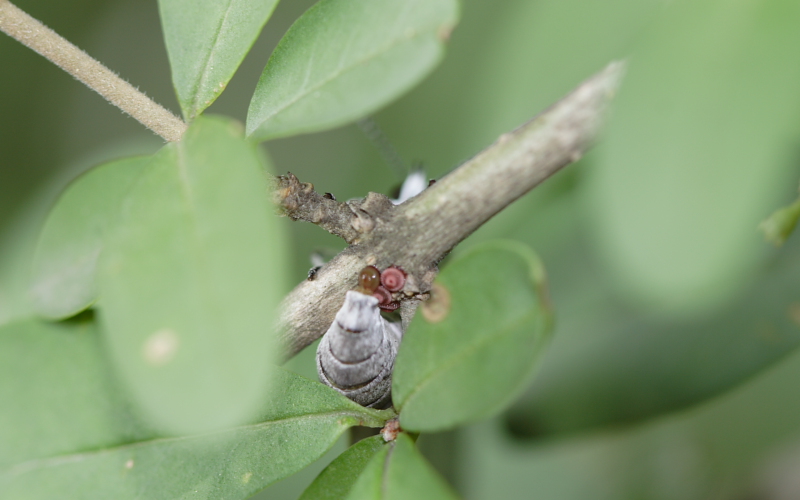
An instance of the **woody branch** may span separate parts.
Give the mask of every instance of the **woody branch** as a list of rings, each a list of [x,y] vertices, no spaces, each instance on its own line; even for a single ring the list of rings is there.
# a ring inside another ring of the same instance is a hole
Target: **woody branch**
[[[284,214],[295,220],[312,221],[351,244],[317,273],[315,280],[301,282],[283,301],[279,331],[288,356],[292,356],[321,336],[327,329],[344,299],[345,292],[355,287],[357,272],[366,265],[375,265],[382,269],[391,265],[401,266],[408,274],[403,300],[404,321],[409,321],[419,300],[425,297],[438,270],[436,265],[457,244],[497,213],[565,166],[579,159],[591,145],[602,123],[607,106],[614,94],[625,66],[617,61],[587,80],[558,102],[519,128],[502,136],[493,144],[411,200],[395,207],[384,195],[371,193],[362,201],[337,202],[316,193],[311,185],[302,183],[292,174],[276,178],[276,199]]]

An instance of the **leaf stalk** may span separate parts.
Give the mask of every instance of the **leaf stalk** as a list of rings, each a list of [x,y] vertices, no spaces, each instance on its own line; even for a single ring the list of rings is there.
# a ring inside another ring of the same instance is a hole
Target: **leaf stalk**
[[[167,141],[176,141],[180,139],[187,128],[186,123],[166,109],[162,107],[112,71],[77,47],[17,7],[7,0],[0,0],[0,30],[46,58],[142,124]]]

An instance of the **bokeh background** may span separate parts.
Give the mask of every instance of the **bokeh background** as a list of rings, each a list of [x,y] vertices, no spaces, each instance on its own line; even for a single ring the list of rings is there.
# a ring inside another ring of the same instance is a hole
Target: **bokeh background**
[[[791,1],[529,0],[463,0],[463,15],[442,65],[416,89],[373,116],[407,164],[422,163],[432,178],[440,177],[540,111],[613,60],[630,58],[630,71],[616,101],[612,122],[599,147],[511,206],[466,240],[457,251],[490,238],[515,239],[533,247],[546,263],[557,316],[556,335],[535,381],[514,407],[494,420],[419,440],[427,456],[466,498],[627,499],[800,499],[800,355],[793,349],[800,341],[800,245],[795,237],[779,250],[769,246],[757,229],[758,222],[797,196],[800,119],[800,38],[790,33],[800,21]],[[6,36],[0,41],[0,324],[30,312],[26,297],[29,257],[44,216],[65,184],[92,165],[119,156],[157,151],[163,141],[42,58]],[[160,103],[177,112],[155,0],[18,0],[16,4],[122,75]],[[363,196],[369,191],[388,193],[403,179],[355,125],[265,144],[279,173],[288,171],[341,199]],[[282,2],[236,76],[209,111],[243,119],[256,81],[279,37],[313,1]],[[312,250],[343,248],[342,242],[311,225],[287,222],[292,236],[294,281],[305,279]],[[296,498],[319,470],[347,445],[345,440],[312,467],[267,489],[258,498]],[[290,362],[291,369],[315,378],[312,347]]]

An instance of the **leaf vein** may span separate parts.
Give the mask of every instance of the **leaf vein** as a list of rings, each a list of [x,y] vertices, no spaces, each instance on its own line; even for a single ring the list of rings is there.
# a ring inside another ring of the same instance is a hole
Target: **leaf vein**
[[[232,9],[233,0],[229,0],[223,16],[221,16],[219,23],[215,31],[212,43],[211,48],[200,73],[196,84],[194,88],[194,96],[192,102],[190,119],[194,117],[199,106],[200,102],[200,91],[207,82],[209,75],[209,69],[211,66],[211,62],[214,58],[219,46],[220,36],[225,26],[225,24]]]
[[[311,414],[301,415],[235,427],[213,432],[186,436],[162,438],[157,438],[133,443],[129,443],[108,448],[79,453],[30,460],[12,466],[0,473],[0,478],[9,478],[21,475],[35,470],[79,462],[103,455],[116,453],[125,450],[132,450],[147,446],[165,443],[176,443],[184,441],[236,433],[242,431],[255,431],[275,425],[279,425],[306,420],[322,420],[333,417],[352,417],[362,421],[364,415],[353,411],[336,410]]]

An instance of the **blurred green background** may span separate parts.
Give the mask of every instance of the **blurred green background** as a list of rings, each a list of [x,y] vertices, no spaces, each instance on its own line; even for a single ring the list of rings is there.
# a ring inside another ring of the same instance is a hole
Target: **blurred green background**
[[[630,57],[630,67],[602,145],[494,218],[455,250],[492,238],[509,238],[528,244],[540,254],[548,270],[557,317],[556,336],[533,385],[507,415],[450,433],[421,437],[421,447],[463,496],[470,498],[629,499],[800,499],[800,354],[793,352],[800,339],[800,245],[793,238],[781,249],[770,248],[756,229],[758,222],[796,197],[800,90],[798,10],[790,1],[464,0],[462,22],[453,34],[445,61],[424,83],[374,117],[407,163],[422,162],[432,178],[440,177],[549,105],[612,60]],[[6,36],[0,39],[0,323],[31,313],[26,298],[28,266],[34,240],[49,207],[65,184],[92,165],[115,157],[156,151],[163,141],[42,58]],[[126,0],[18,0],[16,4],[109,66],[164,106],[178,112],[155,3]],[[341,199],[363,196],[368,190],[387,193],[402,180],[356,126],[271,142],[265,144],[279,172],[288,171]],[[244,119],[250,96],[272,48],[294,19],[314,2],[283,2],[224,94],[208,111]],[[310,252],[322,248],[341,249],[344,243],[310,224],[289,224],[294,248],[293,281],[305,279]],[[311,478],[347,444],[343,441],[312,468],[270,487],[259,498],[296,498]],[[294,370],[315,378],[312,347],[289,363]]]

